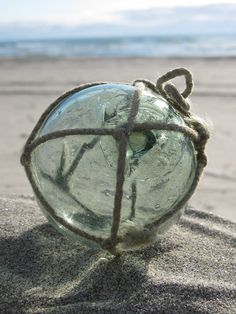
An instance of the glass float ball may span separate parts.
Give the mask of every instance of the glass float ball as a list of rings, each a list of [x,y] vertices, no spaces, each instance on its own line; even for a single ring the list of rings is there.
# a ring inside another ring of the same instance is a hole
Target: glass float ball
[[[68,223],[92,235],[103,238],[109,238],[111,231],[116,183],[116,175],[118,155],[118,143],[111,135],[70,135],[47,141],[35,148],[31,154],[30,167],[33,179],[46,202]],[[149,224],[161,217],[173,208],[184,196],[190,188],[195,176],[196,166],[196,154],[192,141],[188,136],[176,131],[152,130],[151,131],[133,132],[129,137],[126,155],[125,174],[120,224],[118,234],[123,241],[117,245],[121,250],[138,248],[144,244],[141,236],[135,236]],[[35,138],[61,130],[79,128],[114,128],[127,122],[135,90],[134,86],[123,84],[105,84],[86,88],[61,100],[55,108],[50,112],[41,125]],[[138,114],[135,119],[135,123],[152,122],[159,122],[169,124],[185,125],[183,118],[161,97],[145,89],[141,94]],[[51,217],[46,207],[39,201],[41,207],[48,220],[61,232],[74,238],[82,238],[74,234]],[[179,219],[182,209],[162,225],[147,242],[153,241]]]

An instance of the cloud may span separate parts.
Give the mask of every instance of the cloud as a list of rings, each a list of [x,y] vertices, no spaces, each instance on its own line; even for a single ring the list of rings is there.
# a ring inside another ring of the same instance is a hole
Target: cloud
[[[236,14],[236,5],[210,5],[206,6],[183,7],[161,8],[154,8],[146,10],[138,11],[129,11],[123,12],[123,19],[127,24],[139,26],[146,28],[150,25],[157,25],[157,26],[161,24],[171,31],[171,27],[176,27],[180,30],[187,31],[186,27],[187,25],[191,28],[196,28],[197,29],[202,26],[198,24],[199,21],[203,21],[209,25],[209,28],[211,28],[211,23],[217,23],[217,29],[218,30],[222,27],[224,22],[234,22]]]
[[[154,8],[143,10],[126,10],[121,12],[117,12],[112,21],[108,20],[105,22],[88,23],[84,25],[71,25],[36,23],[25,24],[21,23],[15,24],[0,24],[0,39],[19,38],[58,38],[89,37],[94,36],[98,37],[107,36],[131,36],[146,35],[148,36],[171,35],[181,34],[179,35],[204,34],[218,33],[229,34],[236,33],[236,5],[232,4],[212,5],[188,7],[166,7]]]

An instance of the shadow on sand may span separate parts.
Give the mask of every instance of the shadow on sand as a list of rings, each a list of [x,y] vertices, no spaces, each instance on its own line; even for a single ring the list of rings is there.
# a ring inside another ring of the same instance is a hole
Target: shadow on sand
[[[113,257],[108,253],[99,249],[93,249],[86,247],[80,242],[73,242],[63,237],[48,224],[42,224],[24,233],[19,238],[13,238],[1,239],[0,246],[4,255],[4,262],[5,275],[9,279],[6,285],[6,289],[16,290],[18,295],[15,301],[15,306],[19,309],[27,304],[27,308],[32,310],[36,306],[42,306],[41,311],[45,308],[45,312],[51,313],[55,307],[63,308],[72,306],[85,311],[88,306],[92,308],[92,304],[110,303],[112,305],[132,299],[141,287],[145,286],[147,281],[146,274],[150,260],[155,256],[162,255],[174,249],[173,245],[158,243],[144,250],[131,253],[125,253],[119,257]],[[12,299],[12,307],[14,303]]]

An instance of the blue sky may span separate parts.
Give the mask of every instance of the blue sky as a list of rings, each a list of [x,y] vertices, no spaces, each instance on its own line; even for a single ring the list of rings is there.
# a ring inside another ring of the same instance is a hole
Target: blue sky
[[[40,0],[36,1],[30,0],[0,0],[0,40],[17,39],[57,38],[64,37],[109,36],[140,35],[185,34],[198,33],[235,33],[236,29],[236,0],[194,0],[190,1],[184,0],[102,0]]]

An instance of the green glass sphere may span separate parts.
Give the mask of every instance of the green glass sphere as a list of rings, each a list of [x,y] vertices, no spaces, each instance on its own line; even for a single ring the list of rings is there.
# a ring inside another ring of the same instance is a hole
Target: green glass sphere
[[[111,231],[116,183],[116,175],[118,155],[118,144],[114,137],[107,135],[71,135],[47,141],[35,148],[31,154],[30,167],[34,181],[47,203],[55,210],[57,214],[69,223],[90,234],[104,238],[108,238]],[[140,241],[131,240],[130,233],[135,230],[134,234],[165,214],[178,203],[189,190],[195,176],[196,166],[196,153],[191,139],[179,131],[150,130],[141,132],[134,132],[129,135],[126,154],[125,175],[120,224],[118,235],[124,238],[124,242],[119,244],[120,249],[128,249],[138,247]],[[36,139],[56,131],[77,128],[114,128],[127,122],[135,90],[134,86],[123,84],[105,84],[87,88],[71,95],[62,100],[49,114],[43,122],[37,134]],[[135,119],[136,123],[151,122],[159,122],[169,124],[185,125],[184,121],[177,111],[161,97],[147,90],[143,90],[140,97],[139,110]],[[78,237],[51,217],[46,208],[39,202],[42,210],[52,224],[63,233],[76,238]],[[173,217],[157,230],[157,236],[161,234],[179,219],[181,208],[179,213]]]

